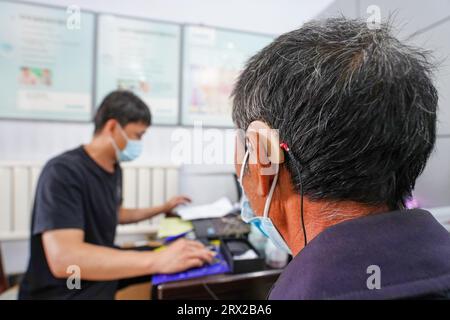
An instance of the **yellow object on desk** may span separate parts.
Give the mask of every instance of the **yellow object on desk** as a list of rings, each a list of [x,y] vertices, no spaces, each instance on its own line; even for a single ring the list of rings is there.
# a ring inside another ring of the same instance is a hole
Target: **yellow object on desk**
[[[159,239],[177,235],[182,233],[187,232],[193,229],[193,226],[191,222],[183,220],[177,217],[172,217],[168,218],[164,218],[160,223],[158,231],[157,236]]]

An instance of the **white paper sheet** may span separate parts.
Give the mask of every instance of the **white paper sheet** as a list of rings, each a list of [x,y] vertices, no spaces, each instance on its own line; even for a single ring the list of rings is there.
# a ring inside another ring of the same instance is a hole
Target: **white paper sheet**
[[[184,207],[177,209],[177,213],[179,214],[181,218],[185,220],[189,220],[209,218],[215,218],[222,217],[229,213],[233,211],[234,207],[229,199],[225,197],[223,197],[210,204],[196,206],[192,206]]]

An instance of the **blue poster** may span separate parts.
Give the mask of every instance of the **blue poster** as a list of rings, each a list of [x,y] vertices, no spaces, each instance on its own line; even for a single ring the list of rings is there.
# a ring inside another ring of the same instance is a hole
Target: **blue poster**
[[[0,117],[9,118],[43,119],[56,120],[85,121],[90,120],[92,107],[92,85],[94,42],[94,14],[86,13],[74,6],[60,9],[38,6],[5,2],[0,2]]]

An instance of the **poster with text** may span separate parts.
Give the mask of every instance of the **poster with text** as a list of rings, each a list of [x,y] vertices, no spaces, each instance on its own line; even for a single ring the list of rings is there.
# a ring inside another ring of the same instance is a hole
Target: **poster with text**
[[[230,95],[236,80],[248,59],[272,41],[273,37],[269,36],[197,26],[189,26],[184,29],[183,76],[182,124],[189,125],[200,123],[205,126],[228,127],[233,126],[231,115],[231,102]]]
[[[180,38],[181,31],[179,25],[105,15],[99,15],[98,34],[96,102],[98,106],[106,95],[113,90],[130,90],[140,97],[149,107],[151,111],[153,124],[178,124],[179,90]]]
[[[90,121],[92,111],[92,100],[94,45],[94,15],[90,13],[85,13],[77,7],[63,8],[59,9],[41,6],[29,5],[6,2],[0,2],[0,118],[84,121]]]

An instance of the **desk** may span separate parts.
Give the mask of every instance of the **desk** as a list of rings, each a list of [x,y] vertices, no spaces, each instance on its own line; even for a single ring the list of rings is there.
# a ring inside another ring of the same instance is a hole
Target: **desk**
[[[152,287],[152,298],[157,300],[168,299],[234,299],[246,299],[265,300],[267,297],[272,286],[278,278],[282,271],[281,269],[271,269],[267,268],[264,270],[240,274],[225,274],[215,275],[181,281],[164,283]]]

